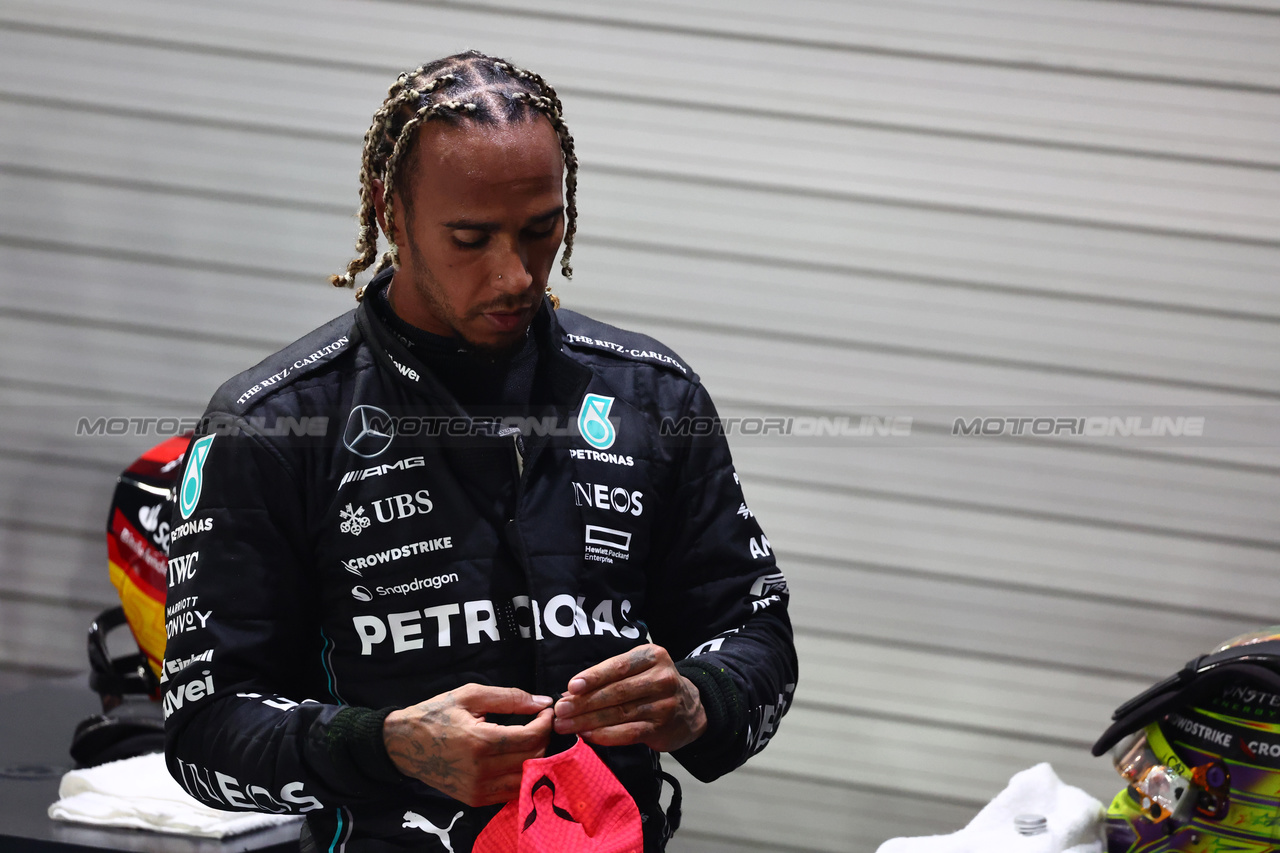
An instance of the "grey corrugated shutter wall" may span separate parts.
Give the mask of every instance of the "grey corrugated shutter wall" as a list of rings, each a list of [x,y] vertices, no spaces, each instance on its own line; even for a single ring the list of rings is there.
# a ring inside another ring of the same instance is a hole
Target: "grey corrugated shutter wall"
[[[743,770],[708,788],[688,782],[686,827],[672,850],[872,850],[884,837],[956,830],[1017,771],[1043,760],[1103,800],[1120,785],[1086,749],[1117,703],[1218,640],[1278,619],[1280,338],[1280,4],[1077,0],[919,2],[470,2],[8,0],[0,10],[0,669],[20,675],[82,668],[86,620],[110,600],[101,533],[115,473],[156,438],[75,438],[79,416],[198,413],[219,382],[350,305],[323,281],[350,253],[361,134],[396,71],[471,45],[537,69],[560,88],[582,160],[578,278],[556,286],[569,306],[665,340],[699,370],[726,415],[746,417],[911,416],[911,436],[814,442],[734,438],[744,488],[791,580],[803,676],[794,707],[773,745]],[[1202,440],[951,437],[954,417],[1204,416]]]

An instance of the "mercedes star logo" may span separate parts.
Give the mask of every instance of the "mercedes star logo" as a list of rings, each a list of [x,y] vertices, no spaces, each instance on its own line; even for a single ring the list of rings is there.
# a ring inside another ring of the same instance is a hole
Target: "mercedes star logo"
[[[395,423],[389,414],[383,409],[367,405],[358,405],[351,410],[343,438],[344,445],[352,452],[364,458],[373,458],[384,452],[390,445],[395,434]]]

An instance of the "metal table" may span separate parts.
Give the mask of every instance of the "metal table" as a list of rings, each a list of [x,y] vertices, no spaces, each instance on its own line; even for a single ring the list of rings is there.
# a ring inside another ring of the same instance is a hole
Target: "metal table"
[[[67,751],[77,722],[100,709],[99,698],[87,687],[87,677],[74,680],[50,681],[0,696],[0,849],[7,853],[65,853],[98,850],[136,851],[140,853],[235,853],[252,850],[267,853],[297,853],[299,825],[274,827],[233,837],[224,841],[186,837],[138,830],[97,828],[51,820],[47,815],[48,806],[57,800],[60,778],[74,764]]]

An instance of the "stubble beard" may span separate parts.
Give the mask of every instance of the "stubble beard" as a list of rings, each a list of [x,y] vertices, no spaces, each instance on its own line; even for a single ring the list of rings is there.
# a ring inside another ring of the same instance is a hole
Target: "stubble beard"
[[[426,304],[429,312],[436,320],[446,326],[455,338],[461,341],[467,348],[484,357],[491,359],[498,359],[512,355],[522,346],[529,330],[529,325],[510,342],[498,344],[470,339],[463,331],[460,319],[450,306],[444,296],[443,289],[424,258],[414,245],[410,244],[409,251],[413,264],[413,274],[409,285]],[[516,300],[512,300],[513,305],[518,304]]]

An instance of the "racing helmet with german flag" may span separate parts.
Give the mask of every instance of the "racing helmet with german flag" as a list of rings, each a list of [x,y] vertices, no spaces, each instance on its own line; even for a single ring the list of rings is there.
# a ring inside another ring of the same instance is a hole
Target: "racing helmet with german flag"
[[[189,434],[171,438],[148,450],[123,472],[118,480],[107,524],[108,566],[111,582],[119,594],[124,616],[152,676],[159,682],[167,635],[165,613],[171,516],[174,502],[174,487],[182,472],[182,463],[190,441]]]
[[[78,766],[90,766],[163,749],[163,721],[158,702],[163,676],[163,660],[168,630],[182,628],[181,624],[166,625],[166,594],[169,568],[167,559],[174,491],[190,441],[190,434],[171,438],[148,450],[119,476],[106,523],[109,579],[120,597],[120,605],[106,609],[91,623],[88,635],[90,685],[100,696],[103,711],[81,721],[74,730],[70,751]],[[128,625],[138,651],[114,655],[109,639],[116,629]]]
[[[1164,851],[1264,853],[1280,850],[1280,630],[1279,626],[1239,636],[1188,663],[1184,668],[1118,708],[1109,729],[1093,747],[1093,755],[1109,753],[1127,787],[1114,798],[1106,816],[1107,853],[1160,853]]]

